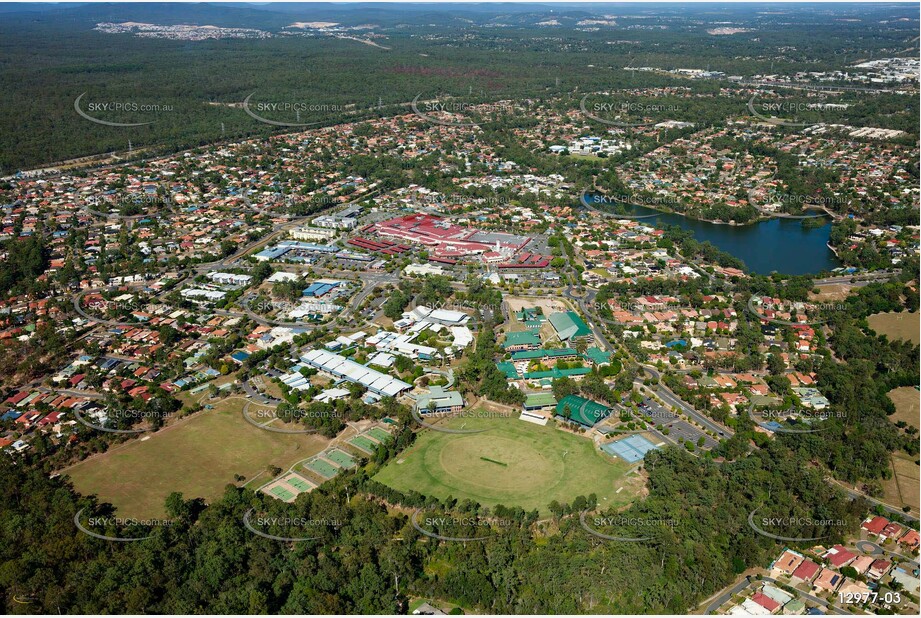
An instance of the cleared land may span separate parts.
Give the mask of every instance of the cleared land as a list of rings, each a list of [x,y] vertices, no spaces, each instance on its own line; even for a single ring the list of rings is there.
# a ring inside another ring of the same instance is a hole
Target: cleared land
[[[913,511],[916,515],[921,509],[921,476],[918,465],[913,458],[902,451],[893,453],[890,459],[890,466],[893,472],[893,478],[883,481],[884,499],[888,502],[898,505],[909,505],[913,507]],[[919,409],[919,391],[913,387],[902,387],[893,390],[888,393],[889,398],[893,401],[896,407],[896,413],[889,417],[893,423],[903,421],[909,425],[921,429],[921,421]]]
[[[591,440],[558,430],[551,426],[542,427],[513,418],[464,418],[445,421],[444,427],[489,430],[475,434],[451,434],[429,430],[422,433],[414,445],[397,460],[390,463],[376,475],[375,480],[402,491],[414,490],[443,499],[449,496],[462,500],[468,498],[488,506],[501,504],[549,513],[547,507],[552,500],[569,503],[578,495],[596,494],[600,504],[607,506],[628,504],[641,491],[643,483],[639,476],[623,477],[631,466],[605,455],[595,448]]]
[[[915,460],[905,453],[901,451],[890,456],[890,466],[893,471],[893,477],[882,482],[884,493],[883,499],[892,504],[899,506],[907,505],[912,507],[912,513],[917,515],[921,506],[921,474],[919,474],[919,467]]]
[[[877,334],[885,335],[891,340],[901,339],[910,341],[916,345],[921,344],[921,327],[919,327],[919,312],[893,312],[873,314],[867,318],[869,325]]]
[[[186,499],[200,497],[210,501],[222,495],[226,484],[235,483],[234,474],[241,474],[249,481],[260,475],[266,480],[265,469],[272,464],[286,470],[296,462],[322,451],[330,443],[327,439],[311,434],[281,434],[262,430],[246,422],[241,415],[243,400],[236,398],[216,403],[214,410],[205,410],[153,434],[147,439],[136,439],[105,453],[86,460],[61,472],[70,476],[77,490],[84,494],[97,494],[100,499],[116,506],[120,515],[135,517],[161,517],[165,515],[164,500],[173,491],[181,491]]]
[[[921,411],[919,411],[919,398],[921,398],[921,394],[915,387],[902,387],[891,390],[887,394],[896,407],[896,412],[888,418],[894,423],[903,421],[909,425],[921,429]]]

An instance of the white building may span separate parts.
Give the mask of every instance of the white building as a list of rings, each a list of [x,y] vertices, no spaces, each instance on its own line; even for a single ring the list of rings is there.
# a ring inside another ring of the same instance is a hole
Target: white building
[[[338,235],[338,230],[334,228],[325,228],[319,227],[303,226],[303,227],[295,229],[290,232],[291,237],[298,240],[309,241],[325,241],[334,238]]]
[[[422,276],[437,275],[442,275],[445,273],[445,269],[440,266],[426,263],[427,264],[411,264],[406,266],[403,270],[403,275],[418,275]]]

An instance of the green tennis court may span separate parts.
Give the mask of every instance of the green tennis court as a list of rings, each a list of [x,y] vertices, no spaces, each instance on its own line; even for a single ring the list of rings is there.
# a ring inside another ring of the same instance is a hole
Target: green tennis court
[[[284,501],[289,501],[294,498],[294,494],[287,490],[278,486],[276,486],[270,489],[270,493],[276,497]]]
[[[327,479],[335,477],[338,472],[332,465],[322,460],[318,459],[307,464],[306,467],[312,471]]]
[[[355,463],[354,459],[344,452],[337,450],[333,450],[326,453],[325,457],[341,467],[348,469],[354,467]]]
[[[362,436],[357,436],[348,441],[349,443],[364,451],[368,453],[373,453],[376,449],[378,445],[374,443],[366,437]]]
[[[292,475],[285,480],[290,485],[302,492],[309,491],[314,488],[314,484],[310,483],[305,479],[298,477]]]
[[[383,443],[389,442],[393,438],[389,433],[378,427],[375,427],[370,429],[367,433],[372,437]]]

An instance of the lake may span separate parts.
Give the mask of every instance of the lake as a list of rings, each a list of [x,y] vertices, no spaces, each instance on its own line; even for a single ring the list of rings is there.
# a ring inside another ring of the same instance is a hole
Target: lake
[[[831,222],[819,227],[804,228],[800,220],[774,218],[743,226],[730,226],[692,219],[674,213],[659,213],[654,217],[640,219],[640,222],[654,224],[660,227],[675,225],[692,232],[699,242],[708,241],[718,248],[742,260],[753,273],[769,274],[773,271],[792,275],[813,274],[834,269],[842,265],[827,245],[831,230]],[[657,210],[633,204],[628,211],[634,215],[656,214]]]

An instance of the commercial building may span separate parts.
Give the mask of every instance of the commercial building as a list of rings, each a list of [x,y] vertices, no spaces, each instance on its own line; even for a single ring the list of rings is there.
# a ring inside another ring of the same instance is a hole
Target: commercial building
[[[360,384],[372,393],[382,396],[394,397],[404,391],[412,388],[410,384],[383,373],[377,371],[341,356],[321,349],[315,349],[301,356],[301,360],[307,365],[332,376],[351,382]]]
[[[460,411],[464,405],[464,401],[462,396],[459,392],[445,390],[439,386],[430,386],[430,393],[418,396],[415,406],[417,411],[424,413],[429,413],[442,414]]]
[[[212,281],[220,284],[242,286],[247,285],[253,280],[251,275],[231,273],[217,272],[212,272],[207,275]]]
[[[306,226],[290,231],[291,237],[297,240],[308,241],[325,241],[333,238],[338,235],[338,231],[333,228],[322,228]]]
[[[403,275],[417,275],[421,276],[442,275],[445,273],[445,269],[439,266],[431,264],[408,264],[403,270]]]

